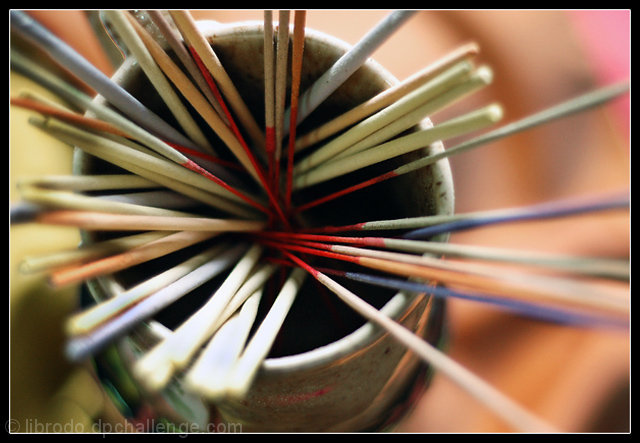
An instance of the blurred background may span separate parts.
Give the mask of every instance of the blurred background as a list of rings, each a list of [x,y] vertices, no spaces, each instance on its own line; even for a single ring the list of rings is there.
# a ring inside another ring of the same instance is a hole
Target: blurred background
[[[401,81],[463,43],[474,41],[480,45],[478,61],[494,68],[494,83],[461,104],[465,109],[496,101],[505,107],[504,124],[600,86],[630,78],[630,10],[515,11],[419,11],[372,56]],[[572,432],[628,432],[630,428],[630,336],[624,333],[554,326],[524,320],[455,300],[449,304],[449,355],[562,430]],[[457,213],[521,205],[630,187],[630,97],[624,97],[604,107],[540,127],[450,159],[454,177]],[[21,256],[75,246],[79,240],[76,230],[26,225],[10,229],[10,430],[18,431],[32,420],[86,423],[88,429],[95,418],[117,422],[123,419],[95,381],[88,368],[69,365],[62,356],[62,321],[77,305],[77,288],[53,293],[41,277],[21,275],[16,269]],[[451,236],[452,242],[574,254],[627,258],[630,254],[630,214],[614,213],[480,229]],[[438,375],[412,412],[394,429],[399,432],[499,432],[509,430],[445,378]],[[29,111],[10,107],[9,200],[16,201],[15,182],[20,176],[71,172],[71,150],[28,128]],[[94,31],[97,11],[41,10],[28,12],[110,76],[122,60],[105,48]],[[384,10],[309,10],[306,25],[354,44],[389,12]],[[194,18],[226,22],[262,19],[262,10],[194,10]],[[26,88],[42,89],[16,73],[10,72],[10,94]],[[444,112],[432,118],[436,123],[449,115]]]

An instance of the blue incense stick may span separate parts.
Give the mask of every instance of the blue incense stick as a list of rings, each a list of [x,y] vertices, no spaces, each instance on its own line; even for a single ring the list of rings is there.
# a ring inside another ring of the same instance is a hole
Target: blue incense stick
[[[576,312],[564,309],[542,306],[538,304],[481,293],[471,293],[454,290],[440,286],[435,286],[406,280],[383,277],[362,273],[337,271],[335,273],[351,280],[357,281],[396,290],[401,290],[420,293],[427,293],[442,298],[451,297],[488,304],[515,314],[539,320],[574,326],[625,327],[629,326],[628,322],[621,319]]]
[[[407,239],[423,239],[439,234],[472,229],[496,224],[512,222],[553,218],[576,215],[592,212],[620,209],[629,209],[630,201],[629,196],[625,193],[624,195],[590,201],[562,200],[523,207],[505,211],[496,211],[497,215],[480,216],[426,227],[413,230],[401,236]]]

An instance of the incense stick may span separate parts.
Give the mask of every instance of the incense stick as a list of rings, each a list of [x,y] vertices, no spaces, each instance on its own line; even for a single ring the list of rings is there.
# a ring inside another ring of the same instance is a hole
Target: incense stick
[[[435,254],[450,257],[541,267],[547,269],[560,272],[576,273],[588,276],[608,278],[622,280],[628,280],[630,276],[630,263],[626,260],[622,260],[554,254],[531,251],[524,251],[493,247],[486,247],[428,241],[378,237],[351,237],[282,232],[266,232],[259,233],[260,236],[291,242],[307,240],[324,243],[342,243],[369,247],[380,248],[423,254]]]
[[[422,122],[428,116],[432,116],[454,104],[466,96],[488,85],[492,82],[493,75],[490,69],[486,66],[482,66],[472,73],[469,79],[438,95],[431,100],[423,104],[392,122],[385,126],[377,130],[346,149],[330,160],[335,161],[347,156],[357,153],[376,145],[382,143]]]
[[[264,67],[265,109],[265,151],[268,168],[268,175],[271,179],[274,175],[275,161],[275,146],[276,142],[275,125],[275,57],[274,42],[273,15],[272,11],[264,11],[264,43],[263,47]]]
[[[67,320],[65,329],[68,335],[78,335],[85,334],[119,313],[139,302],[148,296],[171,284],[202,265],[218,256],[230,246],[230,244],[217,244],[171,268],[164,271],[138,284],[115,296],[74,315]]]
[[[251,171],[253,176],[256,180],[263,188],[267,195],[270,202],[281,222],[288,227],[288,221],[285,216],[278,200],[277,191],[274,187],[270,186],[268,179],[263,169],[245,141],[230,112],[227,108],[212,79],[209,83],[215,95],[218,96],[222,107],[231,125],[231,129],[239,142],[243,152],[251,166]],[[209,80],[208,72],[196,52],[192,51],[194,57],[198,65]]]
[[[420,169],[435,163],[440,160],[453,155],[459,154],[520,132],[529,129],[602,105],[628,92],[630,87],[627,82],[622,82],[605,86],[576,97],[511,123],[450,148],[440,153],[429,155],[401,166],[368,180],[364,181],[297,207],[296,211],[301,212],[356,191]]]
[[[113,10],[106,10],[104,14],[138,63],[165,104],[189,138],[198,146],[203,147],[213,153],[211,145],[160,69],[147,49],[145,45],[129,20],[129,13],[125,11]]]
[[[340,226],[331,226],[316,228],[307,228],[303,232],[317,232],[330,233],[354,231],[389,230],[414,229],[467,220],[472,220],[477,217],[481,219],[487,217],[492,218],[516,214],[520,211],[527,212],[539,205],[535,205],[511,208],[505,208],[447,215],[446,214],[412,217],[397,219],[369,221]],[[598,194],[591,196],[573,197],[554,200],[549,203],[561,207],[565,205],[576,208],[583,204],[583,210],[587,212],[591,209],[596,210],[610,206],[616,206],[615,200],[620,209],[629,208],[629,202],[625,200],[623,196],[628,196],[628,190],[615,192]]]
[[[296,120],[298,124],[302,121],[355,72],[368,59],[370,55],[417,11],[402,10],[392,12],[367,33],[361,40],[342,56],[319,78],[300,97],[298,113]],[[289,132],[290,128],[285,126],[285,133]],[[288,115],[285,119],[285,124],[288,123]]]
[[[295,144],[297,152],[321,141],[358,122],[367,118],[376,112],[392,104],[434,77],[456,64],[477,54],[479,50],[477,43],[470,43],[462,46],[449,53],[401,82],[383,91],[377,95],[355,107],[343,113],[317,128],[297,138]]]
[[[282,153],[282,143],[284,138],[286,95],[288,71],[289,37],[289,25],[290,11],[285,10],[281,10],[278,15],[279,19],[277,29],[277,35],[275,75],[275,155],[275,163],[273,183],[278,184],[280,161]]]
[[[128,163],[134,163],[155,173],[172,178],[181,182],[207,191],[236,202],[248,204],[260,210],[268,212],[266,208],[254,199],[214,176],[205,172],[201,174],[192,170],[121,144],[109,139],[85,132],[64,124],[48,120],[43,124],[33,121],[33,122],[71,144],[112,163],[120,159]]]
[[[12,10],[10,14],[11,18],[11,27],[26,39],[47,52],[58,64],[71,71],[85,83],[98,92],[108,101],[141,126],[163,138],[188,147],[196,148],[193,143],[150,110],[129,93],[110,79],[69,46],[25,13],[20,11]]]
[[[213,334],[219,325],[215,324],[216,320],[223,312],[227,304],[246,279],[262,253],[262,248],[254,243],[205,305],[193,314],[170,335],[154,347],[137,362],[134,367],[134,372],[141,382],[151,390],[158,390],[164,387],[175,370],[183,368],[195,353]]]
[[[129,19],[149,51],[162,70],[210,127],[222,140],[250,174],[259,182],[259,178],[255,168],[240,142],[230,126],[228,116],[223,120],[202,94],[174,62],[170,58],[162,48],[146,31],[139,23],[132,18]]]
[[[18,53],[11,50],[11,64],[13,68],[17,69],[44,86],[52,92],[80,108],[93,113],[99,118],[112,124],[143,144],[171,160],[183,166],[196,171],[202,175],[206,175],[203,170],[198,169],[198,165],[171,146],[148,131],[106,106],[97,103],[88,96]],[[217,167],[211,170],[216,176],[225,178],[228,174],[223,168]]]
[[[169,45],[170,47],[179,58],[182,64],[187,70],[191,77],[196,83],[209,102],[214,108],[220,117],[228,124],[226,117],[214,95],[213,95],[202,74],[191,57],[185,46],[181,36],[171,25],[168,18],[161,11],[155,10],[145,10],[150,17]]]
[[[17,184],[18,188],[29,186],[40,188],[73,191],[102,191],[132,189],[151,189],[161,187],[156,183],[146,179],[138,175],[132,174],[107,174],[103,175],[45,175],[29,177],[24,177],[17,180]]]
[[[230,396],[239,397],[245,396],[261,364],[267,356],[280,329],[304,281],[306,274],[302,269],[296,268],[290,274],[275,300],[272,306],[244,350],[237,363],[230,372],[226,388],[226,394]]]
[[[221,219],[192,216],[188,217],[141,215],[113,214],[102,212],[58,210],[36,216],[35,223],[69,226],[75,226],[81,229],[114,231],[121,230],[159,230],[174,231],[178,230],[208,232],[230,232],[257,231],[264,227],[266,223],[259,221],[234,219]]]
[[[27,256],[20,263],[19,268],[22,273],[28,274],[42,272],[75,264],[95,259],[116,253],[122,252],[132,248],[161,238],[171,234],[171,232],[152,231],[140,234],[136,234],[84,245],[74,249],[60,251],[48,254],[36,256]]]
[[[294,171],[294,189],[301,189],[398,156],[423,148],[438,140],[444,140],[478,130],[495,123],[502,118],[502,109],[498,104],[493,104],[458,117],[453,118],[445,122],[387,142],[350,156],[339,161],[330,162],[299,175]]]
[[[285,226],[289,226],[288,221],[283,212],[278,200],[277,189],[270,185],[268,178],[261,166],[245,141],[231,114],[227,108],[215,85],[211,79],[210,84],[215,96],[219,96],[220,103],[230,122],[232,130],[240,144],[243,152],[251,165],[252,174],[256,180],[263,188],[267,195],[271,205],[274,209],[279,219]],[[192,51],[198,65],[209,80],[208,72],[195,51]]]
[[[381,327],[402,344],[406,346],[424,361],[449,378],[508,423],[515,428],[525,432],[549,432],[554,430],[551,426],[530,413],[469,371],[403,326],[397,323],[330,278],[310,266],[292,254],[284,252],[287,256],[344,301],[349,306],[365,318]]]
[[[65,353],[71,361],[81,361],[90,355],[98,352],[115,339],[122,336],[141,323],[183,296],[194,290],[232,266],[246,249],[246,245],[237,244],[178,280],[154,293],[90,333],[85,335],[72,338],[66,346]]]
[[[467,289],[484,291],[498,295],[528,300],[546,300],[565,303],[580,307],[604,309],[624,314],[628,312],[627,288],[595,286],[594,283],[583,284],[565,279],[543,277],[539,275],[531,276],[520,273],[498,274],[494,272],[484,272],[476,265],[470,267],[412,255],[375,251],[343,246],[314,244],[303,246],[278,242],[260,241],[265,245],[285,250],[295,251],[357,264],[369,268],[401,276],[431,280]]]
[[[440,233],[472,229],[502,223],[506,223],[530,220],[536,220],[577,215],[598,211],[629,209],[630,201],[627,192],[608,197],[590,200],[577,199],[573,200],[568,199],[538,204],[514,209],[508,213],[480,216],[472,219],[460,220],[428,227],[417,229],[403,235],[404,238],[411,239],[427,238]]]
[[[123,136],[128,135],[121,131],[113,125],[98,119],[92,118],[69,111],[53,107],[28,98],[20,97],[12,97],[9,104],[33,110],[38,112],[45,116],[53,116],[67,122],[74,124],[78,124],[96,130],[109,132]]]
[[[121,194],[117,194],[101,195],[96,197],[103,200],[155,207],[159,208],[163,207],[172,210],[188,208],[192,209],[201,204],[190,197],[171,191],[160,190],[159,191],[132,192]]]
[[[20,188],[21,197],[26,201],[39,204],[51,209],[60,209],[89,211],[114,214],[131,215],[141,215],[175,217],[191,217],[195,215],[185,212],[151,206],[119,201],[109,200],[103,198],[87,196],[80,194],[67,191],[56,191],[39,189],[29,186]]]
[[[120,167],[132,173],[193,199],[232,215],[249,219],[254,219],[261,214],[250,208],[235,203],[206,191],[178,181],[173,179],[170,175],[162,175],[142,167],[138,164],[131,162],[124,161],[119,158],[91,150],[92,145],[88,144],[81,147],[84,151]]]
[[[223,371],[232,369],[227,365],[234,363],[242,350],[248,331],[255,319],[255,309],[260,300],[265,284],[277,268],[276,264],[257,264],[257,269],[251,271],[251,274],[229,301],[220,316],[214,319],[211,325],[211,331],[217,331],[212,340],[220,343],[220,338],[216,339],[215,336],[220,332],[218,328],[223,328],[225,323],[240,309],[243,317],[239,320],[242,331],[236,331],[233,340],[237,346],[233,346],[227,339],[223,340],[231,347],[225,347],[224,354],[234,358],[227,358],[225,367],[220,367],[217,344],[210,343],[199,357],[200,363],[196,362],[187,374],[187,383],[194,387],[199,385],[207,397],[211,399],[225,394],[226,386],[226,375]],[[212,371],[220,371],[216,377],[212,376]],[[200,368],[195,370],[197,364]],[[232,355],[226,354],[227,350]]]
[[[248,133],[253,143],[257,146],[262,147],[264,143],[264,135],[257,124],[254,118],[241,97],[209,43],[205,38],[198,30],[195,22],[188,11],[170,10],[170,14],[187,44],[197,52],[202,61],[218,84],[233,110],[237,113],[238,118]]]
[[[455,85],[468,78],[474,67],[469,61],[463,61],[421,86],[417,88],[387,107],[349,129],[345,132],[319,148],[296,164],[296,173],[300,173],[312,168],[347,149],[378,130],[384,127],[451,88]]]
[[[271,204],[282,222],[287,225],[287,221],[276,197],[269,186],[265,175],[257,161],[250,151],[232,118],[226,109],[224,102],[220,102],[231,124],[231,129],[225,125],[218,126],[218,130],[225,134],[226,144],[259,184],[263,186]],[[149,48],[157,47],[153,52],[167,69],[165,72],[171,72],[193,98],[199,99],[199,103],[203,105],[204,99],[178,68],[174,66],[158,45],[148,34],[144,39]],[[173,11],[179,18],[174,17],[174,20],[179,20],[184,27],[184,31],[193,38],[198,37],[191,34],[197,31],[194,24],[190,22],[190,17],[177,11]],[[206,64],[202,58],[202,53],[194,49],[194,56],[199,56],[196,62],[201,61],[211,71],[211,66]],[[134,25],[141,36],[145,35],[144,29],[134,21]],[[225,82],[228,77],[225,71],[219,73]],[[209,118],[214,119],[218,116],[213,112],[208,112]],[[236,103],[236,106],[244,106],[244,102]],[[231,84],[227,84],[227,88],[236,88]],[[215,56],[209,46],[210,55]],[[204,37],[198,36],[205,42]],[[205,113],[208,107],[204,107]],[[265,142],[261,138],[261,143]]]
[[[265,263],[263,264],[259,264],[236,293],[233,296],[225,308],[222,314],[217,321],[220,324],[229,318],[232,314],[238,310],[245,301],[257,291],[261,289],[278,268],[277,264],[269,263]]]
[[[306,11],[295,11],[294,16],[294,25],[292,49],[292,65],[291,70],[292,74],[291,87],[289,138],[289,142],[287,154],[287,163],[285,187],[285,207],[289,213],[291,209],[291,199],[293,184],[293,175],[294,159],[296,136],[296,124],[301,76],[304,47],[306,15]]]
[[[251,328],[255,320],[260,300],[264,289],[260,288],[247,299],[238,313],[228,320],[215,334],[186,375],[185,382],[194,390],[200,393],[211,401],[223,397],[226,393],[226,382],[243,349]]]
[[[537,303],[493,295],[488,293],[470,292],[465,292],[415,280],[411,281],[370,274],[320,267],[315,268],[323,273],[397,291],[406,291],[418,294],[426,294],[443,299],[452,298],[481,303],[490,305],[507,313],[521,316],[540,321],[550,322],[568,326],[578,326],[582,327],[628,329],[629,323],[627,316],[620,317],[608,316],[599,312],[595,313],[584,312],[578,309],[565,309]],[[291,262],[286,262],[287,266],[297,266]]]
[[[215,232],[184,231],[174,233],[167,236],[133,248],[120,254],[96,260],[92,262],[55,271],[50,276],[49,280],[53,287],[58,288],[79,283],[85,280],[98,276],[116,272],[153,259],[158,258],[200,242],[206,241],[219,233]]]

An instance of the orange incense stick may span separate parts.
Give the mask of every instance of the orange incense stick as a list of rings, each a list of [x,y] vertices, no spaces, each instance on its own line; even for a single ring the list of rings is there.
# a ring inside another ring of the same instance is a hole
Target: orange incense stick
[[[289,137],[285,193],[285,206],[288,211],[291,209],[291,198],[293,177],[296,129],[302,65],[302,59],[304,48],[306,13],[305,11],[295,11],[294,20],[294,28],[292,52],[292,78],[291,91]]]
[[[131,249],[125,252],[77,266],[70,267],[51,273],[49,280],[52,285],[57,288],[78,283],[91,278],[116,272],[130,267],[168,254],[206,240],[216,235],[216,232],[204,232],[184,231],[175,233],[160,239]]]

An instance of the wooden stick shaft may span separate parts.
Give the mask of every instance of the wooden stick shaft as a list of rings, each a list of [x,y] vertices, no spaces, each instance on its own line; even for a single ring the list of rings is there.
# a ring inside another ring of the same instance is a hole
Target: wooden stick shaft
[[[94,230],[160,230],[175,231],[179,230],[190,231],[225,232],[255,231],[264,227],[265,223],[260,221],[220,219],[192,217],[157,216],[110,214],[101,212],[79,211],[67,211],[62,210],[44,213],[36,217],[36,223],[70,226],[75,226],[81,229]]]

